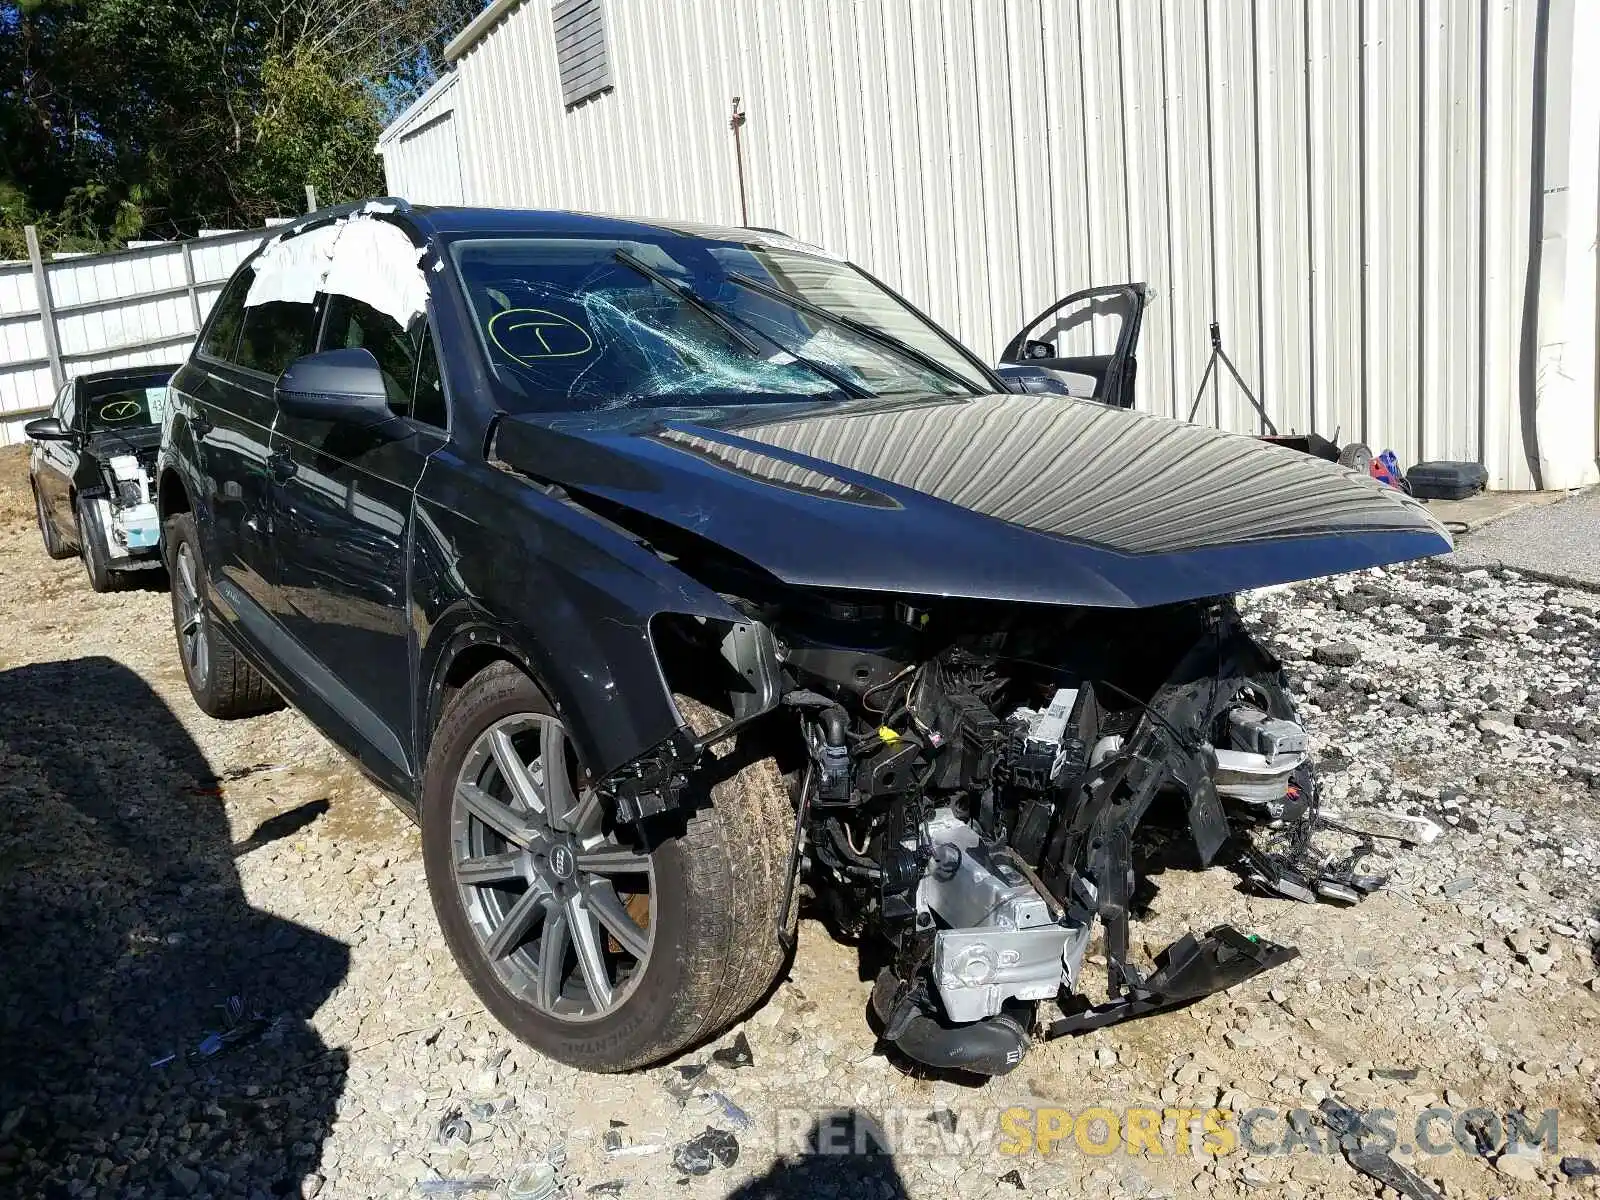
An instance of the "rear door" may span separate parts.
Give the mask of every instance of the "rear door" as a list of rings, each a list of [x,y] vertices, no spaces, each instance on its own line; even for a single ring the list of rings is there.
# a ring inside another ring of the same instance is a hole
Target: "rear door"
[[[1020,390],[1058,391],[1101,401],[1115,407],[1132,408],[1135,396],[1136,348],[1148,295],[1147,286],[1141,282],[1084,289],[1060,299],[1033,319],[1007,344],[1000,357],[1000,372]],[[1008,371],[1007,367],[1028,367],[1029,373]],[[1030,386],[1029,377],[1052,386]]]
[[[269,452],[271,430],[277,414],[274,390],[277,377],[288,364],[314,348],[319,310],[315,303],[272,302],[247,307],[245,302],[254,273],[247,267],[236,275],[217,302],[217,312],[196,352],[201,371],[182,371],[174,380],[186,389],[181,397],[195,441],[195,454],[208,490],[200,532],[207,575],[223,618],[237,621],[259,652],[272,658],[281,642],[281,608],[273,586],[276,573]]]
[[[413,770],[411,717],[414,712],[407,588],[413,496],[429,456],[444,443],[446,419],[437,358],[425,317],[404,329],[391,317],[351,297],[335,295],[325,298],[326,315],[319,350],[366,347],[379,362],[396,420],[375,430],[280,414],[272,439],[271,470],[277,482],[274,518],[278,550],[278,588],[296,661],[293,684],[302,690],[289,698],[383,781],[404,789]]]

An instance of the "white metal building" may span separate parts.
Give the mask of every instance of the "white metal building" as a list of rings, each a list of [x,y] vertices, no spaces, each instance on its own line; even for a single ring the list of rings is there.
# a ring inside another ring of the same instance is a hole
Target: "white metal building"
[[[1597,479],[1596,252],[1600,201],[1600,22],[1588,0],[495,0],[446,50],[454,69],[382,136],[390,191],[420,202],[575,208],[770,226],[845,254],[886,280],[991,359],[1026,319],[1059,296],[1089,285],[1144,280],[1154,289],[1139,352],[1139,407],[1186,416],[1209,355],[1208,324],[1219,321],[1226,350],[1280,425],[1395,449],[1404,466],[1426,458],[1481,459],[1497,488],[1571,487]],[[1249,403],[1229,384],[1208,394],[1197,418],[1244,431],[1258,428]],[[738,97],[742,177],[729,121]]]

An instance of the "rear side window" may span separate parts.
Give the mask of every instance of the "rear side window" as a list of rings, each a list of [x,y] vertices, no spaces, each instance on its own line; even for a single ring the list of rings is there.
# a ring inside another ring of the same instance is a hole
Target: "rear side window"
[[[279,376],[294,360],[314,352],[318,309],[315,304],[274,301],[246,308],[235,361],[239,366],[274,377]]]
[[[200,344],[201,352],[207,356],[224,361],[232,361],[242,322],[244,300],[254,276],[253,270],[247,267],[237,273],[219,295],[215,302],[212,317]]]

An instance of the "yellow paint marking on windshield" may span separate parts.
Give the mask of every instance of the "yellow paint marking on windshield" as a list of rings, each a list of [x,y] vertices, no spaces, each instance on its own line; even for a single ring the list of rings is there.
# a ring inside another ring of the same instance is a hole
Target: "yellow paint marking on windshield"
[[[127,420],[140,415],[144,412],[144,406],[140,401],[125,399],[107,402],[99,408],[97,414],[100,420],[111,423]]]
[[[488,322],[487,331],[492,342],[506,356],[519,363],[530,366],[539,360],[580,356],[588,353],[594,346],[594,340],[585,329],[570,319],[548,310],[533,308],[514,308],[497,313]],[[518,348],[513,350],[506,341],[514,341]]]

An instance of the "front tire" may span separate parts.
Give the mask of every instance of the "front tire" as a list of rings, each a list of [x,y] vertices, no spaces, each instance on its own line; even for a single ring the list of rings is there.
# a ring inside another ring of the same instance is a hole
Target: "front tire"
[[[79,551],[91,589],[98,594],[120,590],[124,585],[124,577],[109,566],[105,534],[98,512],[92,503],[80,497],[75,504]]]
[[[424,861],[434,907],[455,961],[491,1013],[513,1034],[558,1061],[591,1071],[621,1071],[651,1064],[719,1033],[762,998],[783,966],[785,949],[774,923],[789,865],[793,812],[785,782],[773,759],[742,739],[728,753],[701,766],[685,792],[678,826],[645,838],[633,827],[616,828],[595,793],[583,787],[563,721],[530,678],[508,662],[477,674],[451,701],[431,743],[421,808]]]
[[[273,688],[216,628],[193,514],[182,511],[168,518],[163,531],[162,548],[171,582],[170,592],[177,645],[190,693],[202,711],[215,718],[232,719],[267,712],[282,707],[282,701]]]

